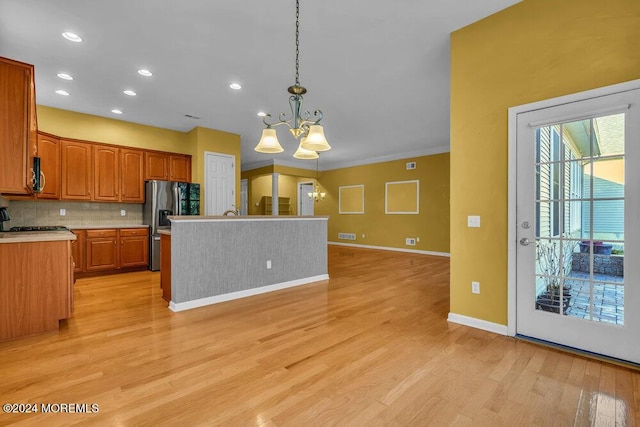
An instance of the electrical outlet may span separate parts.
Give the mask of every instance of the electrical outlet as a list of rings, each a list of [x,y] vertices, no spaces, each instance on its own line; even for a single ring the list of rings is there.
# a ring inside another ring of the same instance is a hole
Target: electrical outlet
[[[266,263],[266,267],[267,269],[271,269],[272,267],[272,262],[271,260],[267,260]]]
[[[414,238],[406,238],[405,240],[405,244],[411,246],[415,246],[416,244],[416,239]]]
[[[480,228],[480,216],[468,216],[468,227]]]
[[[471,285],[472,285],[472,293],[476,294],[480,294],[480,284],[481,283],[473,281]]]
[[[120,215],[122,216],[126,216],[126,209],[125,211],[124,209],[120,211]]]
[[[62,216],[66,216],[66,209],[62,208],[59,211],[59,215]]]
[[[420,237],[416,237],[416,242],[420,242]]]

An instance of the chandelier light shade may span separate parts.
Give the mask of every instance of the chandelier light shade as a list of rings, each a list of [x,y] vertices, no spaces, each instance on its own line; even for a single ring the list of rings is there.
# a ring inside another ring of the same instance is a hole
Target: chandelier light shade
[[[278,140],[277,135],[275,129],[267,128],[262,131],[262,136],[258,144],[255,148],[255,151],[262,153],[279,153],[284,151]]]
[[[315,151],[306,149],[303,147],[306,139],[306,137],[302,137],[299,146],[295,153],[293,155],[294,158],[306,160],[310,160],[317,159],[319,156],[317,152]]]
[[[323,127],[320,125],[314,124],[309,127],[308,133],[307,137],[302,140],[301,144],[302,148],[309,150],[318,151],[327,151],[331,149],[325,137]]]
[[[296,139],[301,138],[301,142],[293,157],[300,159],[318,159],[317,151],[326,151],[332,149],[325,138],[323,128],[320,124],[323,114],[321,110],[316,110],[312,113],[303,109],[303,96],[308,90],[299,83],[299,0],[296,0],[295,44],[296,48],[295,57],[295,83],[287,89],[289,94],[290,115],[280,112],[278,121],[272,121],[271,114],[265,114],[262,121],[266,127],[258,144],[255,148],[255,151],[268,154],[279,153],[284,151],[277,138],[274,126],[287,125],[292,135]]]

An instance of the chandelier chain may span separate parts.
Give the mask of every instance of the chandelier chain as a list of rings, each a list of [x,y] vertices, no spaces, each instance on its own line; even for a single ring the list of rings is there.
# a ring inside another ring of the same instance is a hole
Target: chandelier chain
[[[296,69],[295,78],[295,86],[300,86],[299,79],[299,0],[296,0],[296,32],[295,36],[296,40],[295,39],[296,45],[296,56],[295,65]]]

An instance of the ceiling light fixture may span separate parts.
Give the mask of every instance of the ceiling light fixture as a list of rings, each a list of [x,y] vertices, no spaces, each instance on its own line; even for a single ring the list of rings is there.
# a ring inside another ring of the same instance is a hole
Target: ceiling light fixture
[[[63,32],[62,35],[64,38],[70,41],[77,43],[79,43],[83,41],[82,37],[72,32]]]
[[[240,84],[236,83],[231,83],[229,86],[231,89],[238,90],[242,88],[242,86]]]
[[[153,75],[154,74],[150,71],[146,69],[139,69],[137,72],[141,75],[147,77],[149,77]]]
[[[313,114],[308,111],[302,111],[303,95],[308,91],[299,83],[299,0],[296,0],[295,53],[295,84],[288,88],[291,117],[287,118],[286,113],[280,113],[278,121],[273,123],[269,121],[271,115],[266,113],[262,120],[266,127],[262,132],[262,136],[254,151],[264,153],[279,153],[284,151],[277,138],[276,131],[271,127],[286,124],[295,139],[302,137],[298,149],[293,156],[300,159],[318,159],[317,151],[326,151],[331,149],[324,135],[323,127],[319,124],[323,116],[322,110],[315,110]]]
[[[138,94],[132,90],[124,90],[123,93],[129,96],[135,96]]]
[[[66,73],[58,73],[57,76],[58,77],[65,80],[72,80],[74,79],[73,76],[70,75]]]
[[[318,179],[319,173],[319,160],[316,152],[316,183],[314,191],[312,192],[307,193],[309,198],[315,200],[315,202],[317,202],[325,200],[326,194],[325,192],[320,192],[319,189],[319,183]]]
[[[111,112],[115,114],[123,114],[123,112],[121,110],[117,109],[112,109]]]
[[[63,96],[67,96],[71,95],[66,91],[61,89],[57,90],[56,89],[55,93]]]

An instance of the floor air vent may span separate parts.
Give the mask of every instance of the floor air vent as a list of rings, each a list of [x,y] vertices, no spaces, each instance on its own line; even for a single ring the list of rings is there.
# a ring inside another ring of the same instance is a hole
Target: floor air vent
[[[339,239],[348,240],[356,240],[356,235],[353,233],[338,233],[338,237]]]

